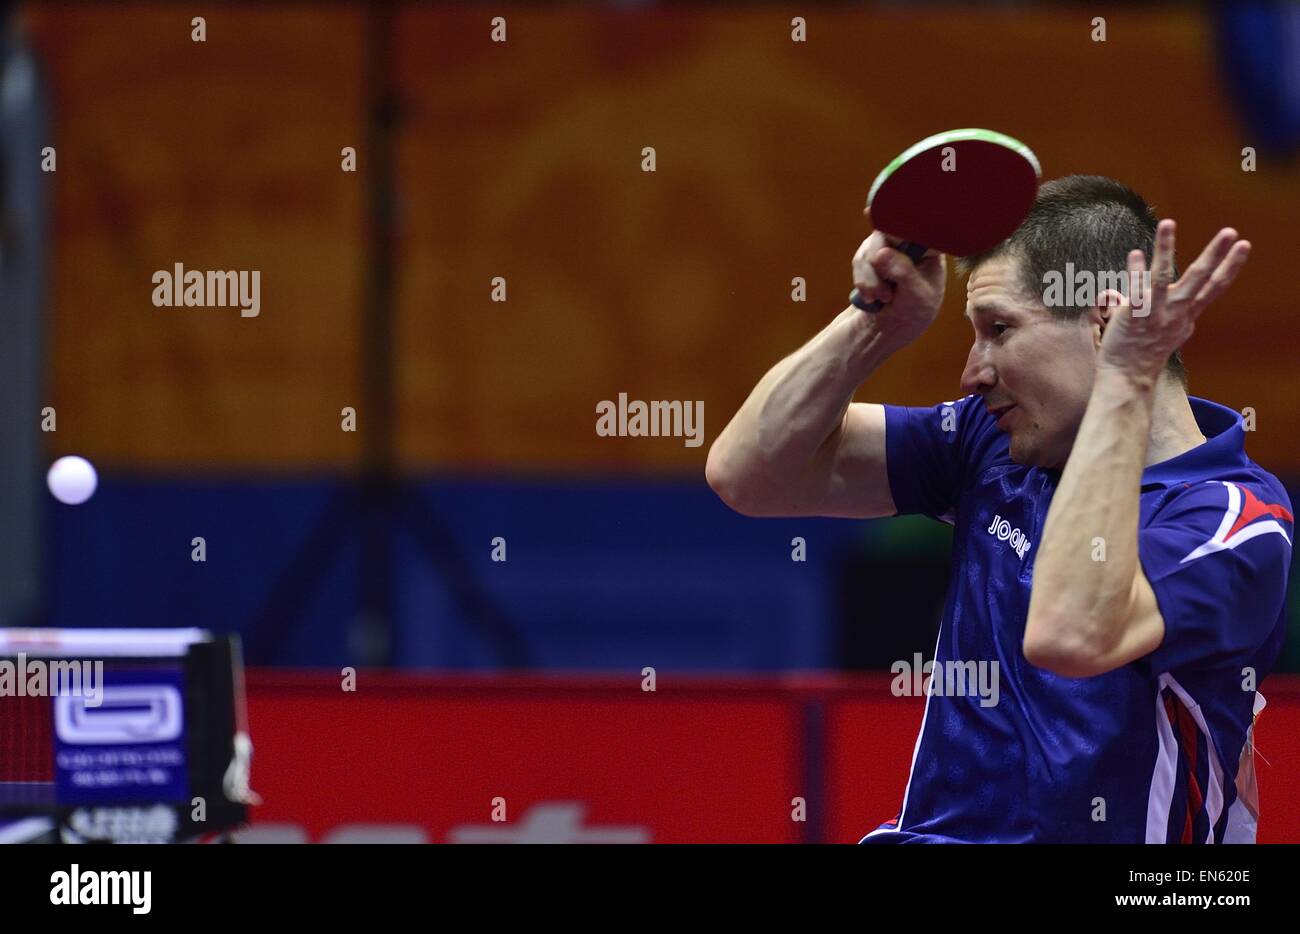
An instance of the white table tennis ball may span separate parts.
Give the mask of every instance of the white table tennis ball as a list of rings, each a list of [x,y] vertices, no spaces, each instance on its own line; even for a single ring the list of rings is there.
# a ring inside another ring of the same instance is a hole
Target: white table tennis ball
[[[94,493],[97,486],[97,474],[90,462],[80,456],[64,456],[54,462],[47,473],[47,484],[54,497],[64,504],[76,505],[86,502]]]

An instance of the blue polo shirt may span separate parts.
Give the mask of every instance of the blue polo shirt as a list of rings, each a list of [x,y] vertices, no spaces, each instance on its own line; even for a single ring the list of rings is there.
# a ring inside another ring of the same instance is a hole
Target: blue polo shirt
[[[885,406],[888,478],[898,514],[923,514],[954,525],[952,573],[934,658],[936,674],[963,667],[997,673],[997,692],[977,692],[951,676],[932,681],[899,816],[866,835],[861,842],[1254,842],[1258,809],[1253,766],[1252,725],[1264,702],[1257,689],[1279,654],[1285,631],[1285,598],[1294,527],[1291,503],[1280,482],[1245,456],[1243,419],[1237,412],[1201,398],[1189,398],[1205,443],[1142,472],[1138,557],[1156,595],[1167,633],[1151,655],[1102,675],[1081,679],[1064,678],[1027,663],[1022,647],[1038,543],[1061,472],[1016,464],[1009,457],[1009,442],[978,396],[929,407]]]

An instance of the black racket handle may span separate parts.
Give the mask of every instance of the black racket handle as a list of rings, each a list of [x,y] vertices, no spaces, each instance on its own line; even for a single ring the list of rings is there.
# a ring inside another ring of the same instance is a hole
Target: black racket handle
[[[914,264],[919,262],[928,249],[923,245],[907,241],[902,241],[894,248],[908,256]],[[863,311],[873,313],[877,312],[883,307],[883,303],[879,301],[865,302],[857,289],[853,288],[849,298],[850,303]]]

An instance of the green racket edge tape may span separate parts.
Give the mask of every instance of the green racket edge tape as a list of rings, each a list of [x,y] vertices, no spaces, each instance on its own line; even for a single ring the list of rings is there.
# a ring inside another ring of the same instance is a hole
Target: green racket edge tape
[[[868,195],[868,205],[872,202],[877,191],[885,179],[901,165],[922,152],[948,143],[981,140],[1001,145],[1014,151],[1028,160],[1033,167],[1037,177],[1041,177],[1041,166],[1033,151],[1023,143],[1008,135],[990,130],[978,128],[964,128],[943,132],[926,138],[910,147],[888,164],[878,175],[872,185]]]

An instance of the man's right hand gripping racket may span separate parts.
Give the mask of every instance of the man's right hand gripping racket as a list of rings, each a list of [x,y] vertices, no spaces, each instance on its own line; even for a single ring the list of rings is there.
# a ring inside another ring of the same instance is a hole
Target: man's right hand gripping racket
[[[990,130],[970,128],[949,131],[926,138],[903,152],[881,171],[871,187],[867,200],[873,226],[890,238],[915,264],[930,249],[955,256],[968,256],[992,248],[1012,234],[1028,215],[1037,193],[1041,167],[1031,149],[1013,138]],[[855,288],[849,302],[867,312],[877,312],[882,306],[880,301],[866,302]]]

